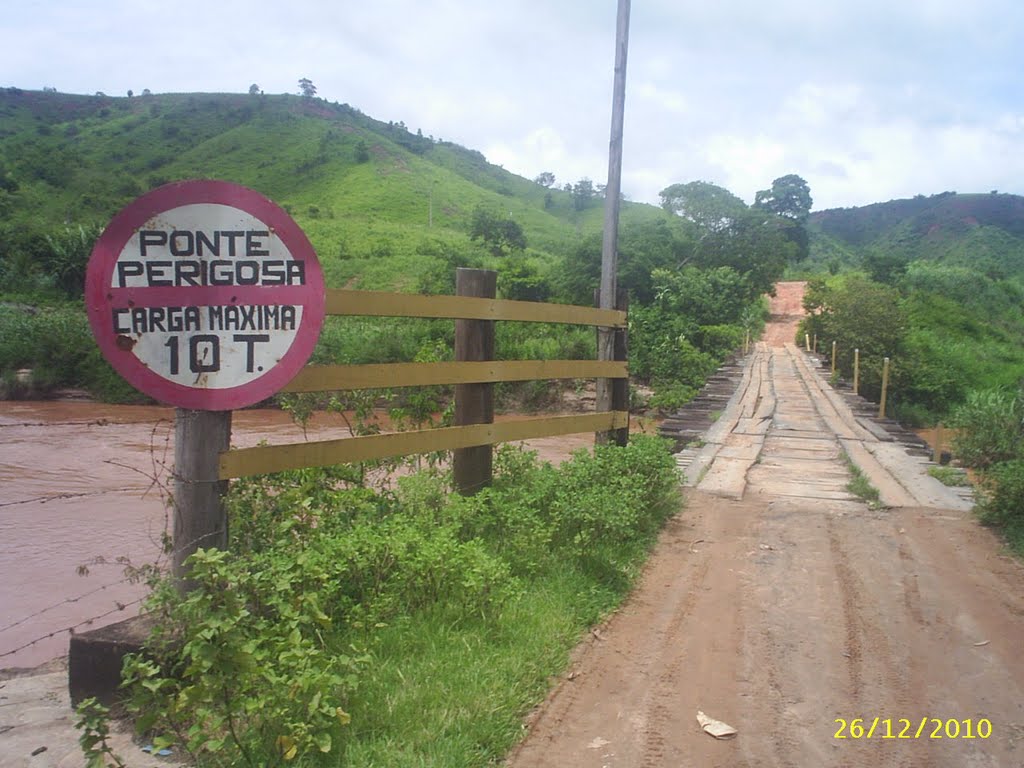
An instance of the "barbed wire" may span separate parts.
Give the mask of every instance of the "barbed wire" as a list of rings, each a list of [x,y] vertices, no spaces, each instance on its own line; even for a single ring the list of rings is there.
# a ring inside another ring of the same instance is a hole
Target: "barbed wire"
[[[113,493],[120,493],[127,492],[138,489],[123,488],[121,489],[107,489],[99,491],[79,492],[66,492],[55,494],[51,494],[13,501],[7,502],[0,502],[0,508],[38,502],[42,504],[57,500],[85,497],[98,496]]]
[[[110,588],[129,582],[132,578],[127,576],[119,580],[108,583],[74,597],[70,597],[61,601],[45,607],[35,612],[8,624],[0,628],[0,633],[8,631],[29,621],[65,605],[77,603],[90,596]]]
[[[61,421],[19,422],[0,423],[0,429],[6,428],[27,427],[74,426],[120,426],[152,423],[152,419],[148,419],[129,421],[116,421],[104,419],[97,419],[93,420]],[[165,419],[161,419],[157,421],[168,421]]]
[[[136,574],[141,572],[146,566],[136,567],[120,559],[115,563],[129,569],[133,569],[135,573],[88,591],[77,596],[67,598],[23,617],[0,628],[0,633],[10,630],[42,615],[68,604],[76,603],[92,595],[123,584],[141,580]],[[98,615],[80,621],[72,626],[45,632],[36,638],[8,651],[0,652],[1,659],[45,640],[66,632],[72,632],[79,627],[84,626],[124,609],[126,607],[140,603],[147,599],[148,594],[126,603],[115,601],[115,608]],[[195,538],[176,547],[163,550],[150,566],[158,571],[166,572],[166,565],[177,553],[187,550],[210,540],[216,534],[207,534]],[[89,562],[91,565],[111,563],[101,559]]]
[[[90,625],[99,620],[124,610],[129,607],[143,602],[147,598],[141,597],[125,603],[115,602],[115,608],[103,613],[81,621],[68,627],[52,631],[25,643],[13,649],[0,653],[0,658],[7,657],[31,647],[43,641],[57,636],[64,633],[74,634],[78,628]]]

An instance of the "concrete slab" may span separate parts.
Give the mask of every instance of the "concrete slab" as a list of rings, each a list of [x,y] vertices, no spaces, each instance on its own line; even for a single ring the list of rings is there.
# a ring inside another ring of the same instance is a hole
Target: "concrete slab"
[[[878,443],[868,448],[881,465],[907,489],[919,506],[964,511],[970,511],[974,506],[973,498],[965,498],[960,489],[946,486],[936,479],[927,474],[928,467],[934,465],[917,457],[907,454],[899,444],[891,443]]]
[[[61,670],[0,681],[0,728],[7,728],[0,743],[0,766],[7,768],[81,768],[86,762],[77,741],[79,733],[74,727],[77,717],[71,706],[68,690],[67,670]],[[171,768],[183,765],[173,757],[161,758],[141,751],[141,746],[133,741],[130,728],[116,720],[112,725],[111,746],[129,768]]]

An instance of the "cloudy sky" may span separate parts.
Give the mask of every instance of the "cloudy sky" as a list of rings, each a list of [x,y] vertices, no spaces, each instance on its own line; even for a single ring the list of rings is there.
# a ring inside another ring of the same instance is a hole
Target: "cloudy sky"
[[[626,103],[623,191],[632,200],[657,203],[659,190],[675,182],[706,180],[725,186],[749,202],[776,177],[794,172],[808,180],[817,210],[946,191],[1024,193],[1024,3],[1017,0],[634,0],[632,4]],[[298,92],[297,79],[308,76],[326,100],[348,103],[377,119],[403,121],[412,129],[482,151],[491,161],[529,178],[550,170],[561,183],[587,177],[603,184],[607,172],[616,0],[289,0],[173,0],[27,0],[6,6],[0,26],[0,85],[76,93],[179,92],[244,92],[254,82],[267,93]]]

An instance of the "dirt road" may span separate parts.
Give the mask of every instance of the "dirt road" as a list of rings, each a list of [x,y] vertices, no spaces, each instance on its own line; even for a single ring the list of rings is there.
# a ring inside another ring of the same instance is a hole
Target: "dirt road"
[[[995,536],[975,523],[963,500],[926,476],[923,466],[855,418],[793,345],[793,310],[776,306],[774,325],[750,358],[741,390],[712,430],[690,472],[686,508],[666,529],[633,598],[579,649],[569,671],[533,719],[528,737],[508,762],[514,768],[594,766],[1024,766],[1024,567],[1004,554]],[[890,506],[873,510],[850,495],[844,452],[860,466]],[[700,731],[695,717],[698,709],[739,729],[737,738],[720,742]],[[785,302],[801,290],[786,288]]]

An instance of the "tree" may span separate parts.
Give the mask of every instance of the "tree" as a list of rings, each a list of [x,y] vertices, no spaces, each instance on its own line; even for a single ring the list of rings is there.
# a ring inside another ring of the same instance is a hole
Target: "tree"
[[[589,178],[581,178],[571,189],[573,197],[573,201],[575,210],[581,211],[588,207],[595,196],[595,191],[593,183]]]
[[[825,344],[837,343],[837,368],[844,377],[852,377],[855,349],[860,349],[860,392],[869,398],[879,396],[883,357],[900,358],[905,344],[907,319],[901,305],[899,293],[895,288],[877,283],[858,273],[826,279],[810,280],[802,302],[809,315],[801,322],[800,332],[814,334]]]
[[[539,174],[534,180],[534,182],[546,188],[552,187],[555,183],[555,175],[551,172],[546,171]]]
[[[728,228],[713,231],[700,238],[695,250],[695,261],[698,266],[709,268],[727,266],[744,276],[749,287],[748,299],[752,300],[762,293],[774,294],[774,283],[781,278],[788,262],[794,259],[797,249],[788,236],[786,223],[765,217],[761,212],[746,208],[737,215]]]
[[[298,82],[301,91],[301,95],[305,98],[311,99],[316,96],[317,88],[309,78],[301,78]]]
[[[679,240],[664,221],[625,224],[620,230],[618,249],[619,264],[618,285],[620,289],[628,291],[634,304],[650,303],[654,297],[653,272],[658,269],[676,270],[687,257],[691,247],[690,241]],[[567,254],[564,265],[552,278],[561,297],[572,303],[586,305],[592,304],[595,289],[599,287],[602,249],[602,239],[599,233],[586,238],[575,248]]]
[[[127,96],[129,99],[133,97],[134,95],[134,93],[132,89],[129,89],[127,92]]]
[[[480,240],[494,257],[498,257],[506,255],[517,250],[524,250],[527,244],[524,232],[519,224],[510,217],[507,217],[478,205],[473,211],[470,232],[470,240]]]
[[[755,197],[754,207],[765,212],[781,218],[792,224],[785,231],[789,239],[796,247],[795,260],[806,259],[809,254],[809,239],[805,224],[813,203],[807,182],[797,175],[791,174],[773,180],[771,189],[758,191]]]
[[[703,181],[673,184],[660,192],[662,206],[665,210],[678,215],[706,231],[717,232],[730,228],[737,218],[747,210],[746,204],[738,197],[725,188]]]
[[[258,95],[260,91],[258,84],[254,83],[249,86],[248,93],[251,95]]]
[[[754,207],[802,223],[806,220],[812,206],[813,202],[807,182],[795,173],[774,179],[771,189],[757,191],[755,199]]]

